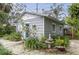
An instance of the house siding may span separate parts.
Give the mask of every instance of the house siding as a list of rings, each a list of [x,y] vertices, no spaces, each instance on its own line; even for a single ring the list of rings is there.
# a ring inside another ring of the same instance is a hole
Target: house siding
[[[44,32],[45,36],[47,36],[48,37],[50,33],[52,35],[50,36],[59,35],[63,35],[63,26],[60,32],[60,24],[57,23],[52,21],[52,20],[45,18],[44,23]],[[54,23],[55,27],[55,31],[52,30],[52,26]],[[62,26],[62,25],[61,24],[61,26]]]
[[[22,19],[26,19],[24,21],[25,25],[27,23],[29,23],[30,27],[30,29],[32,29],[32,25],[36,25],[36,36],[39,37],[42,35],[44,35],[44,17],[38,16],[35,15],[35,16],[32,15],[33,18],[27,19],[26,17]],[[24,31],[24,33],[23,36],[25,33]],[[31,15],[30,14],[30,16],[31,16]]]
[[[63,25],[59,24],[55,22],[52,22],[54,21],[50,19],[42,16],[33,15],[29,14],[25,14],[22,18],[22,19],[24,23],[25,24],[29,23],[29,28],[32,29],[32,26],[35,25],[36,25],[36,35],[39,39],[41,35],[42,36],[43,35],[48,37],[50,33],[52,36],[57,35],[63,35]],[[18,30],[18,31],[22,31],[23,32],[21,32],[24,39],[26,38],[26,32],[23,30],[22,30],[22,26],[21,23],[18,23],[18,28],[17,26]],[[52,24],[55,24],[55,31],[52,30]],[[60,32],[60,25],[62,28]],[[55,34],[54,35],[54,33],[55,33]]]

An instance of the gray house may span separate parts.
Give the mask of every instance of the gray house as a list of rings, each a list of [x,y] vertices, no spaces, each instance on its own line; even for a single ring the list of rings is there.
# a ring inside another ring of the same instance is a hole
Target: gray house
[[[50,33],[52,35],[50,36],[59,35],[63,35],[63,23],[57,19],[56,18],[53,14],[53,16],[50,16],[46,14],[41,14],[28,12],[24,12],[22,15],[22,16],[21,20],[18,21],[16,30],[21,33],[24,39],[31,36],[39,37],[43,35],[43,36],[47,36],[48,37]]]

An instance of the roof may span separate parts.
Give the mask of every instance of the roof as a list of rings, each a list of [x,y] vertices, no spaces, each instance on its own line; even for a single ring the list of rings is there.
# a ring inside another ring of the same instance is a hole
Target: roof
[[[49,16],[45,17],[47,18],[58,24],[64,25],[65,23],[61,21],[60,21],[57,19],[53,17]]]
[[[24,16],[26,14],[30,14],[39,16],[47,18],[59,24],[65,24],[63,22],[52,16],[45,14],[40,13],[42,14],[38,13],[32,12],[25,12],[21,15]]]

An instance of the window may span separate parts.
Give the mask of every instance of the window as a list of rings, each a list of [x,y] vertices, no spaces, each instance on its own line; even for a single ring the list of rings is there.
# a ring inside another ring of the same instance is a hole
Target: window
[[[60,25],[60,30],[61,32],[62,28]]]
[[[52,30],[55,31],[55,24],[52,25]]]

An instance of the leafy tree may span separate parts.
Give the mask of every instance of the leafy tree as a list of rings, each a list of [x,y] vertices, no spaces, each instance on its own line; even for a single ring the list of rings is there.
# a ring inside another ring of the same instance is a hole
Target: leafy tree
[[[71,17],[66,17],[66,24],[70,24],[69,25],[74,27],[77,28],[78,28],[79,22],[79,20],[76,18],[71,19]]]
[[[8,19],[9,18],[9,13],[11,11],[12,4],[9,4],[9,3],[0,3],[0,35],[2,37],[4,34],[7,34],[5,32],[7,32],[8,33],[10,30],[8,30],[8,28],[11,28],[11,27],[6,27],[9,26]],[[7,30],[6,29],[7,29]]]
[[[69,15],[66,19],[66,23],[70,25],[71,27],[72,35],[72,39],[74,35],[73,36],[74,32],[76,32],[76,34],[79,29],[78,25],[79,27],[79,18],[78,20],[79,16],[79,4],[77,3],[70,5],[68,9]]]
[[[75,4],[70,5],[69,10],[68,8],[70,18],[72,23],[73,23],[73,27],[74,25],[77,29],[79,25],[79,3],[75,3]]]
[[[69,15],[73,18],[79,18],[79,3],[75,3],[71,5],[68,10],[69,11]]]
[[[79,27],[79,20],[76,18],[71,19],[71,17],[67,17],[65,21],[67,22],[65,23],[71,26],[72,38],[74,37],[74,33],[76,33],[79,29],[78,25]]]

